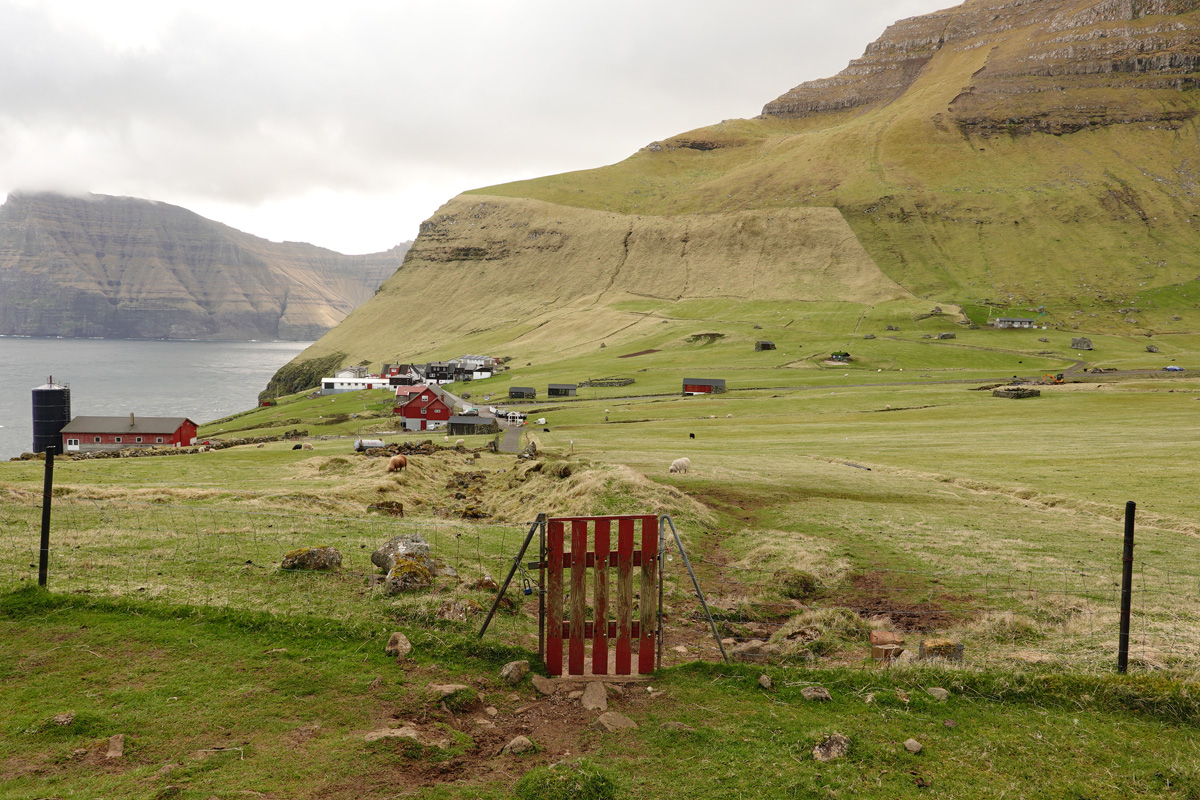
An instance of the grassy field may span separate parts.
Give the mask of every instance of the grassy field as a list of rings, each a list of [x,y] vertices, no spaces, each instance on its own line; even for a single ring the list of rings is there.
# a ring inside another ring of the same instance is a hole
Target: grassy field
[[[304,625],[256,614],[137,603],[108,603],[34,592],[0,595],[0,623],[6,645],[0,653],[6,712],[0,726],[0,794],[13,800],[53,797],[508,798],[523,772],[583,757],[611,779],[617,791],[594,797],[707,799],[728,797],[995,798],[1005,797],[1192,798],[1200,791],[1195,725],[1200,717],[1192,687],[1145,675],[1122,678],[896,667],[891,671],[766,668],[773,689],[759,687],[761,668],[696,664],[667,670],[650,683],[629,685],[608,703],[640,725],[617,736],[588,729],[592,716],[562,694],[543,699],[527,681],[511,687],[497,677],[503,662],[526,655],[521,650],[475,644],[455,630],[406,629],[415,646],[412,657],[399,664],[383,653],[387,627],[371,623]],[[812,749],[834,732],[850,739],[848,756],[825,765],[812,759]],[[366,741],[367,732],[408,726],[421,738]],[[520,756],[502,755],[499,748],[519,734],[529,737],[537,749]],[[443,681],[469,685],[447,706],[428,686]],[[802,688],[826,686],[833,700],[823,703],[802,699]],[[124,735],[123,756],[106,759],[110,737]],[[937,701],[927,689],[946,688],[950,699]],[[921,753],[905,750],[908,739],[921,744]]]

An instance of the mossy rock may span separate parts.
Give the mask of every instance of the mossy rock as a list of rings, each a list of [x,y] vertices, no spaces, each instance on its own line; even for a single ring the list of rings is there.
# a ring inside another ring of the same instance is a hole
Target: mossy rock
[[[286,570],[309,570],[328,571],[340,568],[342,561],[342,554],[335,548],[328,546],[319,546],[317,547],[303,547],[288,552],[284,555],[280,568]]]

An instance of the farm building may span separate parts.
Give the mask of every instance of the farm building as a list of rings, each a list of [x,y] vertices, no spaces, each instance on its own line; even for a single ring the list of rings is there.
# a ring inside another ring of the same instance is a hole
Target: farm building
[[[995,328],[1004,329],[1031,329],[1035,327],[1035,320],[1027,318],[1007,318],[1001,317],[993,320],[992,324]]]
[[[683,379],[683,394],[688,395],[707,394],[724,393],[726,390],[726,383],[725,379],[696,379]]]
[[[483,417],[476,415],[453,415],[448,421],[448,435],[455,436],[495,433],[499,432],[499,427],[494,417]]]
[[[389,379],[377,376],[371,377],[340,377],[336,375],[331,378],[322,378],[321,395],[329,395],[371,389],[390,388]]]
[[[577,388],[575,384],[548,384],[547,395],[550,397],[565,397],[577,395]]]
[[[755,351],[762,351],[775,350],[776,346],[774,342],[767,340],[758,340],[755,345]]]
[[[401,417],[404,429],[412,431],[423,430],[434,430],[446,426],[452,414],[451,406],[445,402],[436,390],[428,387],[421,387],[423,391],[410,395],[408,400],[399,405],[395,410]]]
[[[132,413],[125,417],[77,416],[61,429],[64,452],[90,452],[128,448],[173,447],[189,446],[195,443],[198,424],[185,417],[148,417],[138,418]]]
[[[509,399],[536,399],[536,389],[532,387],[518,387],[514,386],[509,388]]]
[[[836,351],[831,353],[829,360],[834,362],[845,363],[849,362],[852,359],[848,351]]]
[[[334,374],[334,378],[366,378],[368,375],[368,370],[366,366],[353,366],[351,367],[346,367],[336,370]]]

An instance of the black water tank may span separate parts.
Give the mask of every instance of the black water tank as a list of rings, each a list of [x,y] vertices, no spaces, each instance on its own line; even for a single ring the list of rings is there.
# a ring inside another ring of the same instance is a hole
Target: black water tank
[[[51,376],[47,384],[32,390],[33,438],[33,452],[43,452],[50,446],[58,446],[61,452],[61,429],[69,423],[71,418],[70,397],[70,390],[68,386],[55,384]]]

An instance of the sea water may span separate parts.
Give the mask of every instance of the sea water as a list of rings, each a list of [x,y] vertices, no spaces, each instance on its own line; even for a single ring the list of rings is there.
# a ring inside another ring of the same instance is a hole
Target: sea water
[[[257,396],[277,370],[308,346],[310,342],[222,342],[78,339],[0,337],[0,458],[9,458],[32,449],[32,390],[47,383],[49,378],[71,389],[71,416],[185,416],[201,424],[256,406]]]

